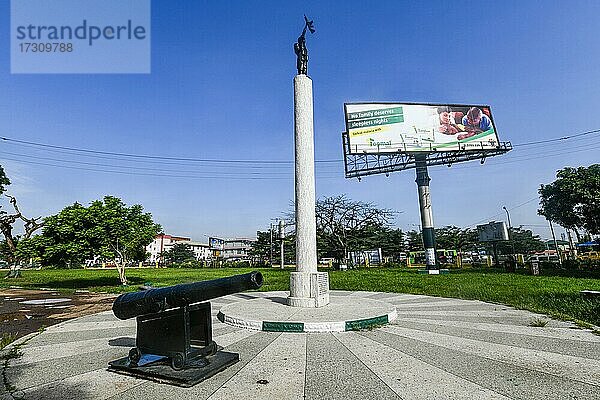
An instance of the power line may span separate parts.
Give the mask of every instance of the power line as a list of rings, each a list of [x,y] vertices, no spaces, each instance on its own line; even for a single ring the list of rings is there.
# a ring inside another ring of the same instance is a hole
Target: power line
[[[131,170],[155,172],[162,172],[166,169],[135,167],[127,165],[103,164],[77,160],[69,160],[13,153],[7,154],[19,157],[28,157],[28,164],[33,164],[76,169],[84,169],[80,167],[39,162],[35,163],[29,160],[31,158],[56,162],[109,168],[105,169],[84,168],[89,171],[119,173],[124,173],[130,175],[139,175],[173,177],[194,177],[206,179],[217,179],[223,177],[252,178],[255,174],[257,179],[277,179],[276,175],[286,175],[281,169],[293,167],[293,161],[279,160],[244,160],[238,159],[230,160],[158,156],[104,151],[48,144],[2,137],[2,141],[15,145],[39,148],[41,150],[57,152],[73,155],[89,156],[100,158],[133,162],[153,162],[160,160],[161,164],[176,165],[190,165],[184,163],[210,163],[227,168],[227,171],[167,171],[174,173],[172,175],[166,174],[138,173]],[[531,160],[593,150],[598,147],[587,144],[580,144],[570,148],[571,151],[553,151],[541,153],[537,151],[534,156],[523,154],[511,158],[510,152],[506,160],[493,160],[492,165],[502,165],[521,162],[530,162]],[[545,145],[549,143],[558,143],[570,139],[589,135],[600,132],[600,129],[597,129],[552,139],[513,145],[519,147],[526,146]],[[315,160],[323,167],[328,167],[344,161],[340,159]],[[245,171],[249,169],[270,169],[275,167],[278,171],[271,171],[256,173]],[[204,176],[195,175],[191,176],[182,174],[195,174],[198,173],[213,174]],[[116,171],[110,168],[127,168],[127,171]],[[319,174],[320,178],[336,178],[339,176],[326,176]],[[18,162],[24,161],[16,159],[4,158]],[[243,168],[239,172],[231,168]],[[455,166],[455,168],[460,170],[461,166]]]
[[[539,144],[543,144],[552,142],[568,140],[569,139],[583,136],[596,133],[600,133],[600,129],[594,129],[596,130],[592,130],[576,134],[561,137],[557,138],[544,140],[540,141],[530,142],[518,144],[514,144],[514,146],[526,146]]]
[[[220,159],[177,157],[160,156],[104,151],[64,146],[22,140],[5,137],[0,137],[4,141],[38,147],[45,148],[98,155],[105,155],[125,157],[130,158],[179,161],[194,162],[223,163],[251,163],[274,164],[292,164],[294,161],[282,160],[250,160],[234,159],[228,160],[224,159]],[[600,133],[600,129],[593,130],[546,140],[514,144],[513,147],[519,147],[557,142],[588,135],[596,133]],[[344,161],[341,159],[325,159],[314,161],[317,163],[338,163]]]
[[[220,159],[177,157],[160,156],[104,151],[64,146],[22,140],[5,137],[0,137],[3,141],[30,146],[88,154],[116,156],[138,159],[163,160],[193,162],[220,163],[226,163],[241,164],[245,163],[260,164],[293,164],[293,161],[283,160],[250,160],[234,159],[228,160],[224,159]],[[514,144],[513,147],[520,147],[558,142],[597,133],[600,133],[600,128],[579,133],[546,140]],[[315,160],[316,163],[338,163],[344,161],[341,159],[326,159],[322,160]]]
[[[68,160],[24,154],[10,153],[0,151],[0,154],[7,154],[10,156],[14,156],[23,157],[29,159],[31,158],[41,160],[66,163],[105,167],[116,168],[126,168],[130,170],[152,171],[159,172],[167,171],[163,168],[136,167],[128,165],[105,164],[99,163],[89,162],[78,160]],[[222,174],[226,175],[231,174],[259,175],[264,176],[265,172],[249,172],[245,171],[243,172],[221,171],[205,171],[183,170],[174,170],[174,172],[181,173],[196,173],[200,172]],[[278,171],[269,171],[268,174],[289,176],[294,171],[283,172],[279,169]]]
[[[56,149],[82,153],[108,155],[135,158],[140,158],[156,160],[168,160],[194,162],[225,163],[252,163],[275,164],[293,164],[293,161],[279,160],[244,160],[234,159],[230,160],[220,159],[208,159],[196,158],[176,157],[158,156],[138,154],[124,153],[103,151],[79,148],[46,144],[21,140],[4,137],[0,137],[3,141],[7,141],[15,143],[25,144],[31,146]],[[316,160],[315,163],[325,163],[340,162],[343,160],[339,159],[340,160]]]
[[[123,175],[142,176],[157,177],[180,178],[205,179],[226,179],[255,180],[293,180],[292,176],[287,177],[275,176],[266,176],[262,173],[261,176],[249,176],[235,175],[231,176],[201,175],[185,175],[176,173],[172,174],[162,174],[124,171],[116,170],[81,167],[40,162],[3,157],[4,160],[7,160],[28,165],[30,164],[57,167],[61,168],[96,172],[122,174]],[[322,179],[334,179],[339,178],[336,176],[321,176]]]

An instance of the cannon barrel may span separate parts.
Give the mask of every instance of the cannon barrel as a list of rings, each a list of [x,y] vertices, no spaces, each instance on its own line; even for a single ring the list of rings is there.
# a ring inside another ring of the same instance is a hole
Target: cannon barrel
[[[114,301],[112,309],[115,316],[123,320],[135,317],[159,312],[176,307],[180,307],[247,290],[261,288],[263,281],[262,273],[257,271],[253,272],[219,279],[182,284],[161,288],[151,289],[143,291],[122,294]]]

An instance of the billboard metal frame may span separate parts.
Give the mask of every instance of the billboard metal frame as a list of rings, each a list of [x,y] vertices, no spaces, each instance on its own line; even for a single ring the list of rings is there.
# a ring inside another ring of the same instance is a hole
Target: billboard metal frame
[[[500,142],[498,146],[494,149],[476,149],[470,148],[467,150],[438,151],[433,149],[430,151],[406,152],[401,151],[393,153],[388,152],[374,153],[352,153],[350,147],[348,132],[342,132],[344,158],[345,178],[353,178],[370,175],[383,174],[416,168],[416,155],[426,155],[427,166],[444,165],[450,166],[456,163],[475,160],[485,160],[485,158],[500,155],[512,150],[512,146],[511,142]]]

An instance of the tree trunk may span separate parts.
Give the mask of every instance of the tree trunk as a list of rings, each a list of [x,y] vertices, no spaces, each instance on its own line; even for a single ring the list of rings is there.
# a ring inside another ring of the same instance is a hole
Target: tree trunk
[[[119,278],[123,286],[127,286],[128,284],[125,271],[125,261],[123,261],[116,263],[116,264],[119,275]]]
[[[4,236],[5,240],[10,252],[10,263],[15,262],[15,257],[16,247],[13,236],[12,235],[12,226],[8,224],[4,223],[0,224],[0,230]]]
[[[5,214],[0,219],[0,230],[4,236],[9,249],[11,262],[16,262],[15,251],[16,253],[16,244],[12,232],[13,226],[18,219],[22,220],[24,224],[24,234],[23,239],[28,239],[35,231],[44,226],[44,222],[38,222],[41,218],[41,217],[29,219],[23,216],[17,204],[17,200],[14,196],[6,195],[9,199],[16,213],[16,214],[9,215]]]
[[[577,238],[577,242],[580,243],[581,241],[581,236],[577,229],[575,228],[573,228],[573,232],[574,231]]]

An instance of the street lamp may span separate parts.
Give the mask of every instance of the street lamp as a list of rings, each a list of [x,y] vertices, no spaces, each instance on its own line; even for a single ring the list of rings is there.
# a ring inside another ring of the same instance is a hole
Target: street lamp
[[[508,222],[509,228],[509,240],[510,238],[510,234],[511,224],[510,215],[508,210],[505,206],[501,207],[504,209],[507,215]]]
[[[511,258],[510,256],[509,261],[511,264],[511,268],[515,266],[512,264],[513,260],[515,251],[514,248],[514,244],[511,238],[511,232],[512,226],[508,209],[504,206],[502,208],[504,209],[507,215],[508,225],[508,238],[510,243],[511,249]]]

